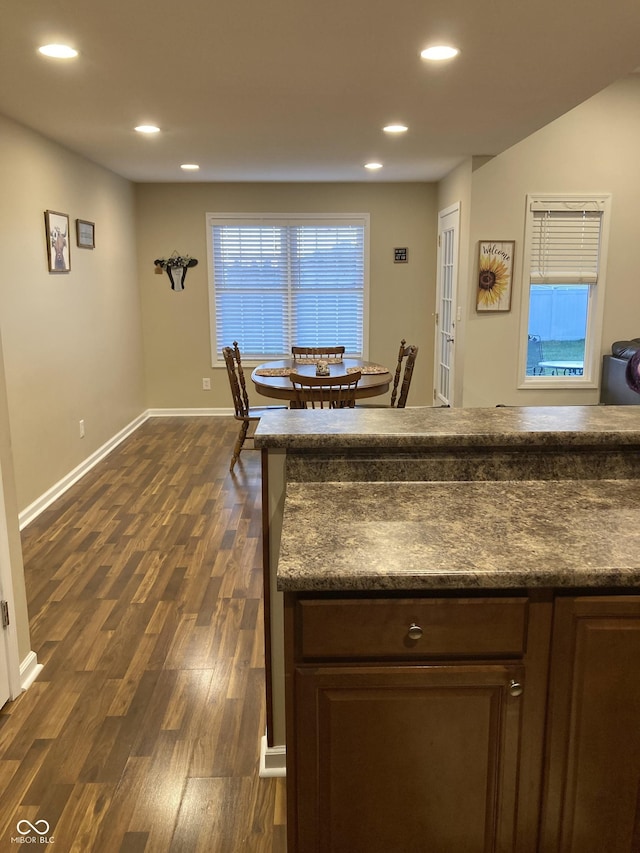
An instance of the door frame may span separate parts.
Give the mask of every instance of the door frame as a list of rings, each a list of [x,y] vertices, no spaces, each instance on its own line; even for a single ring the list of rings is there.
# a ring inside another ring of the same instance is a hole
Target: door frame
[[[20,672],[20,664],[17,633],[16,613],[11,566],[11,551],[9,541],[9,529],[7,512],[5,500],[5,483],[0,462],[0,595],[7,602],[10,619],[8,627],[4,629],[0,628],[0,654],[6,654],[9,680],[10,701],[16,699],[22,691]],[[17,517],[15,522],[17,528]]]

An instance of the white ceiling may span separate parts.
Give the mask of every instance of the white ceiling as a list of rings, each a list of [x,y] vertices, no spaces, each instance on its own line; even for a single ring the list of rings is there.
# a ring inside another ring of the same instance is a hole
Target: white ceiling
[[[14,0],[4,3],[0,20],[0,112],[133,181],[436,181],[466,156],[497,154],[640,65],[640,0],[312,0]],[[424,46],[451,42],[461,49],[459,58],[434,66],[419,59]],[[35,48],[48,42],[67,42],[81,51],[77,60],[58,62],[40,57]],[[410,126],[407,135],[389,138],[380,128],[398,120]],[[158,123],[163,133],[144,138],[132,130],[137,123]],[[362,168],[370,159],[382,162],[385,168],[373,175]],[[187,161],[201,164],[200,172],[188,175],[178,167]]]

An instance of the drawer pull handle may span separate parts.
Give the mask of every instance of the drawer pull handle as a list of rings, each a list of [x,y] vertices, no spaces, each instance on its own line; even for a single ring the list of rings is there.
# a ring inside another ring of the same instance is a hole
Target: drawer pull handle
[[[423,630],[420,626],[413,622],[409,627],[408,632],[408,637],[412,640],[419,640],[423,635]]]
[[[517,697],[522,695],[524,688],[522,684],[516,680],[512,679],[509,685],[509,691],[512,696]]]

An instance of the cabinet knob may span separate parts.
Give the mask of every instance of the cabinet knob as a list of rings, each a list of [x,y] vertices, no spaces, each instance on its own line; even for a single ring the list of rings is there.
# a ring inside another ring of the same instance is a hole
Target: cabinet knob
[[[423,635],[423,630],[420,626],[413,622],[409,627],[408,632],[408,637],[412,640],[416,640],[420,639]]]
[[[522,695],[524,688],[522,684],[516,680],[512,679],[509,685],[509,691],[512,696],[517,697]]]

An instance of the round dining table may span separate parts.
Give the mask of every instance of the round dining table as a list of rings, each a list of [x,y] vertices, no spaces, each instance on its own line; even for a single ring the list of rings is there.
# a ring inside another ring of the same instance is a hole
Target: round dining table
[[[252,370],[251,378],[258,393],[263,396],[281,400],[295,400],[295,393],[289,377],[289,372],[312,376],[316,375],[316,360],[296,360],[289,358],[262,363]],[[385,366],[360,359],[345,357],[341,362],[329,361],[330,376],[340,376],[356,370],[362,370],[362,375],[355,392],[356,399],[370,398],[384,394],[388,391],[392,376]]]

